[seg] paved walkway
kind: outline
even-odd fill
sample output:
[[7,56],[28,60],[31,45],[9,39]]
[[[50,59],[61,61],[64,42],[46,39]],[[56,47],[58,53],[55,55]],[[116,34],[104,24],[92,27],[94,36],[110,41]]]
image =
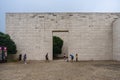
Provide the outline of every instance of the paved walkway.
[[110,61],[98,61],[74,62],[66,62],[62,60],[58,60],[54,61],[47,62],[43,61],[29,61],[28,64],[18,63],[8,63],[0,64],[0,80],[120,80],[120,62]]

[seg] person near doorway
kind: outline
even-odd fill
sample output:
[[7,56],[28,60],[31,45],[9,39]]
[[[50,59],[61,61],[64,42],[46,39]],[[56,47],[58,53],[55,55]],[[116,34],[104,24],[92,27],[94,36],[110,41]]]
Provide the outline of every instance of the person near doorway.
[[64,52],[64,60],[66,60],[66,54]]
[[74,55],[73,54],[70,54],[71,60],[73,63]]
[[78,54],[76,54],[76,62],[78,62]]
[[48,52],[45,56],[47,62],[49,60],[48,56]]
[[19,61],[23,60],[22,59],[22,54],[19,54]]

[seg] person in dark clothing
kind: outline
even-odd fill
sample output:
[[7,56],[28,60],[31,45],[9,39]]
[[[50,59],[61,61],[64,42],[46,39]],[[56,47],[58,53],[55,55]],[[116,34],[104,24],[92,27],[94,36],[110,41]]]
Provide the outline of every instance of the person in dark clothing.
[[26,61],[27,57],[25,53],[23,59],[25,64],[27,64]]
[[19,61],[23,60],[22,59],[22,54],[19,54]]
[[5,56],[4,51],[4,47],[2,47],[2,62],[5,62]]
[[47,61],[49,60],[48,56],[48,52],[45,57]]
[[2,60],[2,47],[0,47],[0,63]]

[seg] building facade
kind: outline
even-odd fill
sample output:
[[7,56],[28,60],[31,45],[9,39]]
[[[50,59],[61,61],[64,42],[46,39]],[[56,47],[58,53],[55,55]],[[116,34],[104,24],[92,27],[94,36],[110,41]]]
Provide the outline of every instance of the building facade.
[[25,54],[26,52],[28,60],[45,60],[45,56],[47,52],[49,55],[49,59],[53,61],[53,36],[57,36],[63,39],[64,43],[62,51],[62,56],[64,52],[69,58],[69,54],[74,54],[72,55],[78,54],[78,59],[81,60],[120,60],[120,34],[120,21],[119,16],[120,18],[120,13],[7,13],[6,16],[6,33],[8,33],[15,42],[17,46],[18,51],[16,57],[20,54]]

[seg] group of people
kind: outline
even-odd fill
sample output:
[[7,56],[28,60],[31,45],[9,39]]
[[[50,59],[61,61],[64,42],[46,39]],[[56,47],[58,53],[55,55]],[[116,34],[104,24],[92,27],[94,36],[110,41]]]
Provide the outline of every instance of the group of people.
[[[27,56],[28,55],[24,54],[23,57],[24,64],[28,64],[26,62]],[[48,52],[45,56],[46,61],[49,61]],[[74,59],[74,55],[72,54],[70,54],[71,61],[75,60]],[[64,60],[66,60],[68,62],[69,61],[67,56],[64,54]],[[22,54],[19,54],[19,61],[22,61]],[[78,60],[78,54],[76,54],[76,63]]]
[[[68,58],[64,52],[64,60],[68,62],[69,61]],[[70,54],[71,61],[75,60],[74,59],[74,55],[72,54]],[[45,56],[46,61],[49,61],[48,54],[48,52]],[[76,54],[76,62],[78,62],[78,54]]]
[[[23,57],[24,64],[28,64],[26,62],[27,56],[28,55],[24,54]],[[22,54],[19,54],[19,61],[22,61]]]
[[[74,59],[74,55],[72,54],[70,54],[70,58],[72,62]],[[68,56],[67,58],[64,52],[64,61],[65,59],[68,63]],[[76,54],[76,62],[78,62],[78,54]]]
[[[26,63],[27,65],[26,58],[27,60],[27,56],[28,55],[24,54],[22,59],[22,54],[19,54],[19,59],[17,60],[22,61],[23,60],[25,65]],[[48,54],[48,52],[45,57],[47,62],[48,60],[49,62]]]

